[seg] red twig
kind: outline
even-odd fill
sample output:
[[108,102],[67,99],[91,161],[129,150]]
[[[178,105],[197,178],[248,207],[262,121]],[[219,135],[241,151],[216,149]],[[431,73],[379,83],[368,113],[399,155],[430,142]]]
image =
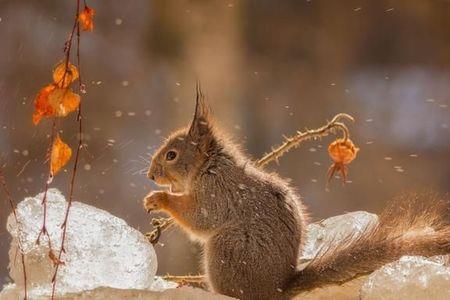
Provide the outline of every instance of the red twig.
[[[82,103],[80,103],[78,108],[77,121],[79,125],[78,130],[78,143],[76,151],[74,164],[69,189],[69,194],[68,203],[63,222],[61,225],[62,233],[60,249],[58,256],[58,262],[61,262],[62,253],[66,253],[65,246],[68,220],[70,209],[72,205],[75,182],[80,152],[83,143],[82,110]],[[80,93],[84,93],[84,86],[81,77],[80,50],[80,28],[78,20],[80,9],[80,0],[77,0],[77,8],[73,27],[68,40],[69,44],[66,43],[67,50],[66,53],[66,71],[67,73],[74,31],[76,28],[77,38],[77,49],[76,53],[77,59],[77,66],[79,74],[78,85]],[[54,299],[56,290],[57,276],[60,264],[57,262],[52,280],[52,299]]]
[[6,183],[5,177],[4,177],[2,169],[0,167],[0,181],[7,199],[11,208],[16,223],[17,229],[19,233],[18,236],[18,240],[19,250],[21,254],[21,261],[23,270],[24,286],[24,299],[26,300],[28,298],[27,291],[27,275],[25,263],[25,256],[22,250],[21,240],[20,233],[20,224],[17,215],[16,208],[13,201],[12,197]]
[[79,10],[80,2],[81,1],[77,0],[77,11],[75,15],[74,25],[73,23],[72,29],[64,45],[64,52],[66,53],[65,62],[65,71],[62,80],[63,84],[65,82],[65,78],[69,70],[69,66],[71,50],[73,38],[75,31],[78,26],[78,22]]

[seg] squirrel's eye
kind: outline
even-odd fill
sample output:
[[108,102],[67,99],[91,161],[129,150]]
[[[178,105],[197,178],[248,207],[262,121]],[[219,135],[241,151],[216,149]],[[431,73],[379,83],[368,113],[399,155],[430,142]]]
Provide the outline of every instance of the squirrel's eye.
[[168,151],[166,154],[166,159],[167,161],[171,161],[175,159],[177,155],[178,154],[174,151]]

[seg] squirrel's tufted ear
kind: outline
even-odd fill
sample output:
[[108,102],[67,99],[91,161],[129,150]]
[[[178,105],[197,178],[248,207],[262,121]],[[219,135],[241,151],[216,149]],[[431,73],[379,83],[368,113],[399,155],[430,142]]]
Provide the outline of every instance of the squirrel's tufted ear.
[[204,147],[209,143],[212,136],[212,128],[209,119],[209,107],[205,102],[205,98],[202,92],[199,81],[197,82],[196,89],[196,103],[194,117],[190,126],[188,134],[194,141],[199,143]]

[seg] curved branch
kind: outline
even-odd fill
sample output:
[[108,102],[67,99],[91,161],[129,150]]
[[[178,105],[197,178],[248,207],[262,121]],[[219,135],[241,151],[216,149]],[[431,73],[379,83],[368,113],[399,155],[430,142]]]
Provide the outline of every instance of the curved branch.
[[254,164],[258,167],[262,167],[275,160],[276,161],[283,155],[293,148],[298,147],[303,141],[325,137],[331,133],[335,134],[338,129],[343,133],[343,139],[346,140],[351,136],[347,127],[344,123],[339,122],[339,120],[344,119],[354,121],[353,117],[349,115],[344,113],[340,113],[335,116],[332,120],[323,126],[317,129],[309,130],[302,132],[298,131],[297,134],[291,137],[286,137],[284,143],[269,153],[265,155],[259,160]]

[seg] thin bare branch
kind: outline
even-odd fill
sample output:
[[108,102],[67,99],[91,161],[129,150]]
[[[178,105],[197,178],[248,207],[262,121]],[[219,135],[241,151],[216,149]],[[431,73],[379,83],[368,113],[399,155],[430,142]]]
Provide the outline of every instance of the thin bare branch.
[[[45,183],[44,193],[43,198],[41,203],[43,207],[43,223],[40,231],[37,238],[36,243],[37,244],[41,243],[40,242],[41,236],[47,236],[49,249],[50,253],[52,250],[52,246],[51,239],[46,227],[47,215],[47,196],[50,183],[52,182],[53,176],[49,167],[49,171],[47,179]],[[54,121],[53,119],[52,125],[50,143],[47,151],[46,158],[46,162],[51,160],[50,158],[51,156],[52,148],[55,138],[57,130],[56,123],[55,119]]]
[[27,289],[27,275],[25,263],[25,256],[23,252],[22,244],[21,239],[21,225],[18,219],[15,205],[10,192],[7,185],[6,180],[3,173],[2,167],[0,167],[0,182],[1,184],[7,200],[8,201],[14,217],[19,234],[18,235],[18,245],[19,251],[21,255],[21,262],[23,271],[24,287],[24,299],[26,300],[28,298]]
[[[76,151],[72,174],[69,186],[69,192],[68,203],[63,222],[61,225],[62,232],[61,243],[52,280],[52,300],[55,298],[58,271],[62,261],[62,254],[66,253],[65,246],[69,213],[72,205],[75,183],[80,153],[83,145],[82,106],[80,102],[78,109],[77,119],[78,125],[78,143]],[[79,72],[78,85],[79,92],[84,94],[85,90],[81,75],[80,46],[80,26],[78,21],[80,10],[80,0],[77,0],[76,12],[75,14],[74,23],[72,30],[66,43],[66,71],[67,73],[70,57],[70,53],[73,41],[74,32],[76,31],[77,40],[76,43],[76,47],[77,67]]]

